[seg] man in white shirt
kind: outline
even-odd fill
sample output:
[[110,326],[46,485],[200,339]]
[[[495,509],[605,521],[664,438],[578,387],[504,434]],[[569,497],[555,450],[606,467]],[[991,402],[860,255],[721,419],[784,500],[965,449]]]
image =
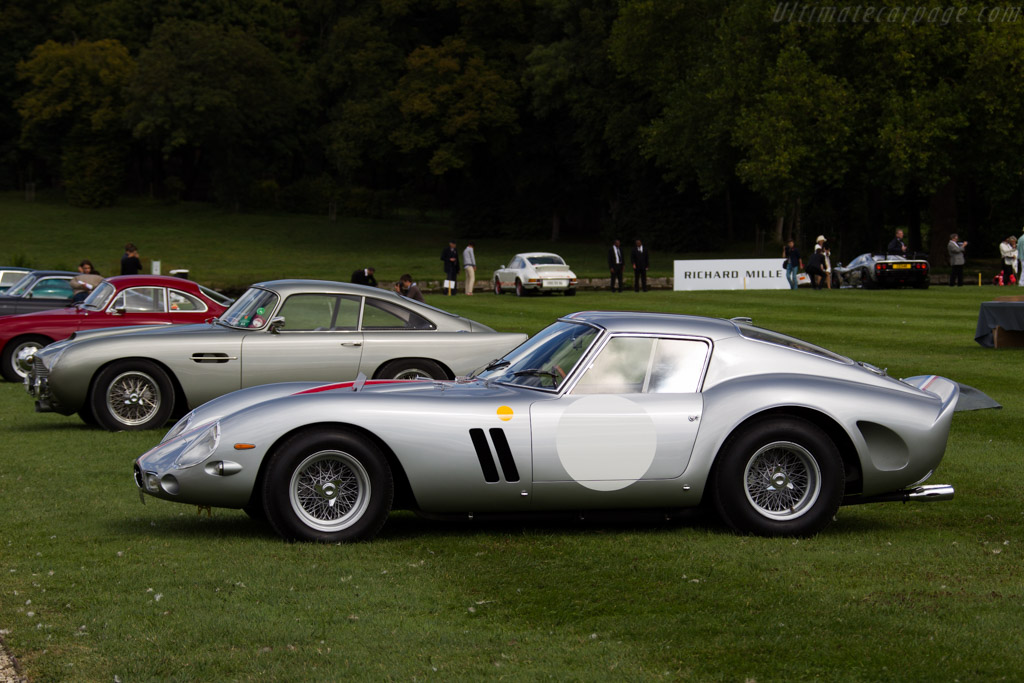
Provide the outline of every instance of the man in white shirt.
[[475,282],[475,273],[476,269],[475,254],[475,246],[474,242],[469,242],[467,246],[464,250],[462,256],[463,263],[466,274],[465,287],[465,291],[467,295],[472,295]]

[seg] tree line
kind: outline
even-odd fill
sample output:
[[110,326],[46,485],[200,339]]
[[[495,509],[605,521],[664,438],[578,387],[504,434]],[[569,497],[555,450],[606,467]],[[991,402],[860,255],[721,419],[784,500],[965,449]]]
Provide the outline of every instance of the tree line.
[[883,246],[897,226],[906,229],[911,246],[940,257],[953,230],[981,245],[1020,231],[1024,176],[1024,20],[1019,10],[958,4],[880,2],[859,13],[832,2],[770,2],[763,0],[78,0],[7,0],[0,10],[0,188],[58,188],[76,206],[107,206],[125,194],[217,202],[233,208],[386,215],[399,207],[427,213],[440,208],[473,234],[644,238],[660,247],[707,252],[740,241],[771,253],[788,236],[808,245],[821,232],[847,257]]

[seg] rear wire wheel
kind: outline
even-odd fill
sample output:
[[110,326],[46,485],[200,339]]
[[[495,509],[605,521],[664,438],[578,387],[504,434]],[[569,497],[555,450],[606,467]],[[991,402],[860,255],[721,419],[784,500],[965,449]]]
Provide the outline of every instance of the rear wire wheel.
[[718,513],[728,525],[741,532],[765,536],[808,536],[820,532],[834,517],[842,499],[845,481],[843,464],[837,448],[825,432],[808,421],[793,416],[762,420],[746,427],[732,437],[720,453],[712,484],[712,491]]

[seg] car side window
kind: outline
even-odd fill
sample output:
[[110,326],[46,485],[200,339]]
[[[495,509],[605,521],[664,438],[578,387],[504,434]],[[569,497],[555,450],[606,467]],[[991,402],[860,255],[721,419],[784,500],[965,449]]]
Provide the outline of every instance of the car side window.
[[707,356],[708,345],[698,340],[658,339],[649,376],[647,393],[693,393],[699,390],[701,377]]
[[301,294],[288,297],[284,303],[279,314],[285,318],[285,322],[280,331],[320,331],[332,329],[336,308],[337,295],[328,294]]
[[36,298],[65,299],[70,299],[73,295],[68,278],[42,278],[31,288],[31,297]]
[[572,393],[583,394],[615,394],[642,393],[645,381],[655,339],[644,337],[614,337],[605,346],[575,387]]
[[509,265],[509,269],[521,269],[523,266],[523,260],[517,257],[513,259]]
[[698,390],[708,348],[706,343],[695,340],[670,339],[647,337],[623,337],[612,337],[589,367],[573,389],[573,394],[685,393],[692,393]]
[[137,287],[121,291],[113,302],[112,309],[118,309],[122,308],[129,313],[143,313],[166,312],[165,289],[161,287]]
[[176,290],[168,290],[169,303],[171,312],[181,311],[182,312],[202,312],[207,310],[206,304],[201,300],[187,293]]
[[366,298],[363,311],[362,330],[426,330],[433,329],[434,325],[425,318],[411,310],[397,304],[386,301]]

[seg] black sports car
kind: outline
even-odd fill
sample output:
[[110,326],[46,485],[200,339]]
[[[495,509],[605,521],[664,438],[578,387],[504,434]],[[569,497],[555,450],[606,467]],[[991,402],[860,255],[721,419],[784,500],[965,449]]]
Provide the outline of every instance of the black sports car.
[[842,287],[854,287],[875,288],[911,286],[922,289],[928,288],[930,268],[927,260],[893,255],[875,254],[866,253],[857,257],[846,266],[840,264],[833,269],[834,276]]

